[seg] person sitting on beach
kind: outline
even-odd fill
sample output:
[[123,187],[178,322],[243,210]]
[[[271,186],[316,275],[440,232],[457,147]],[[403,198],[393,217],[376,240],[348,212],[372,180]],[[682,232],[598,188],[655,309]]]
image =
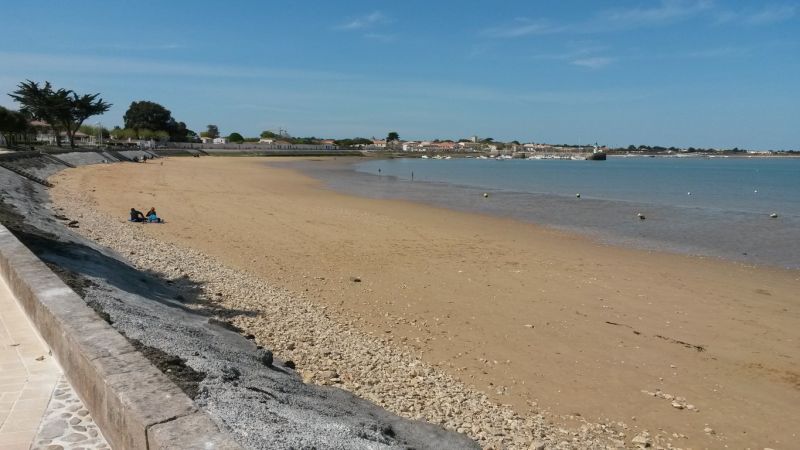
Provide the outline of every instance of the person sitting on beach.
[[156,211],[154,207],[151,207],[151,208],[147,213],[146,215],[148,222],[154,222],[159,223],[163,221],[157,216],[157,215]]
[[146,220],[145,216],[142,212],[135,209],[136,208],[131,208],[130,213],[130,221],[135,222],[143,222]]

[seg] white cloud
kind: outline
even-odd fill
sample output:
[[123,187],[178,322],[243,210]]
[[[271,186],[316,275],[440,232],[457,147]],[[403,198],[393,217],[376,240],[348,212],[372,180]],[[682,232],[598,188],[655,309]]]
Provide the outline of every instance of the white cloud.
[[791,19],[796,15],[797,7],[793,5],[784,5],[782,6],[769,6],[745,18],[745,23],[752,25],[762,25],[785,21]]
[[612,25],[623,26],[639,26],[651,24],[668,22],[690,18],[707,11],[713,7],[712,0],[662,0],[656,7],[641,7],[626,9],[612,10],[601,14],[601,17]]
[[560,52],[536,53],[528,56],[532,60],[558,61],[568,63],[572,65],[594,69],[597,69],[605,67],[618,60],[607,55],[610,47],[607,46],[584,42],[575,42],[571,43],[567,43],[566,48]]
[[542,20],[538,20],[534,21],[526,18],[516,18],[514,23],[503,26],[498,26],[485,29],[482,33],[484,36],[496,38],[513,38],[531,35],[538,35],[558,33],[567,30],[563,27],[554,25]]
[[38,71],[49,73],[117,74],[126,75],[186,76],[220,78],[266,78],[299,79],[342,80],[355,78],[351,75],[334,72],[250,66],[214,65],[172,60],[168,62],[150,59],[125,58],[94,56],[4,52],[0,50],[0,59],[16,72],[27,73]]
[[675,21],[686,20],[707,12],[713,8],[712,0],[662,0],[654,6],[607,10],[599,13],[591,19],[570,23],[555,24],[543,19],[516,18],[513,23],[484,29],[480,34],[486,37],[499,38],[516,38],[533,35],[541,35],[563,33],[593,33],[612,32],[617,30],[670,23]]
[[352,19],[334,28],[340,30],[349,31],[370,28],[380,24],[388,22],[388,18],[381,11],[376,11],[369,14]]
[[544,103],[556,105],[584,105],[604,103],[630,102],[643,100],[652,96],[652,92],[628,88],[624,89],[587,90],[573,91],[557,91],[535,92],[523,93],[519,98],[525,102],[542,104]]
[[141,43],[117,43],[101,44],[93,47],[99,49],[121,50],[128,51],[161,51],[178,50],[186,48],[186,45],[174,42],[168,42],[166,43],[155,43],[151,44]]
[[485,43],[479,43],[471,46],[468,51],[466,55],[466,59],[479,59],[491,54],[495,47],[493,44]]
[[608,66],[616,60],[614,58],[606,57],[594,56],[596,57],[591,57],[576,59],[570,62],[571,64],[592,69],[599,69]]
[[690,58],[698,58],[702,59],[709,58],[728,58],[745,57],[753,53],[753,46],[726,46],[724,47],[720,47],[697,50],[688,52],[682,56]]
[[531,59],[538,60],[556,60],[567,61],[595,56],[599,53],[606,52],[610,49],[608,46],[582,42],[568,42],[565,46],[564,51],[559,52],[535,53],[529,56]]
[[717,23],[738,23],[753,26],[757,26],[771,24],[786,21],[794,18],[797,14],[797,6],[793,5],[769,5],[761,9],[754,10],[730,11],[732,10],[721,11],[717,17]]

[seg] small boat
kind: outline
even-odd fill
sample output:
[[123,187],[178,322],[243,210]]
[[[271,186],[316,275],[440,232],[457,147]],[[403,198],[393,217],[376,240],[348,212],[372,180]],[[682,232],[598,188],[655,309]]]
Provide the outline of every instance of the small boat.
[[594,146],[592,154],[588,155],[585,159],[586,160],[590,160],[603,161],[607,159],[607,155],[604,151],[600,150],[597,144],[597,142]]
[[605,152],[599,151],[600,152],[593,153],[585,158],[587,160],[592,160],[603,161],[607,159],[607,155]]

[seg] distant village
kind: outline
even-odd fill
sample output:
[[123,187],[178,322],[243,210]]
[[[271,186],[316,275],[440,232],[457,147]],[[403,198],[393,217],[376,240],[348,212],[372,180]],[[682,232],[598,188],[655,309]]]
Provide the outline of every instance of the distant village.
[[[292,137],[284,130],[262,132],[259,138],[246,138],[235,132],[227,136],[220,136],[214,125],[210,126],[211,131],[187,136],[186,142],[171,142],[167,133],[149,135],[145,131],[144,136],[133,136],[118,128],[109,130],[96,126],[84,125],[75,135],[76,144],[89,147],[97,145],[148,148],[164,148],[169,147],[241,150],[300,149],[333,150],[350,149],[372,152],[423,154],[484,154],[509,157],[527,157],[533,155],[550,155],[555,157],[600,151],[612,155],[640,154],[649,155],[733,154],[764,155],[795,153],[791,152],[759,151],[734,149],[660,147],[643,145],[623,147],[611,147],[596,144],[592,145],[557,144],[512,141],[506,142],[475,136],[456,140],[448,139],[422,140],[402,140],[395,132],[383,139],[370,138],[332,139],[311,137],[301,138]],[[32,121],[30,125],[35,132],[35,142],[46,145],[56,145],[57,139],[51,128],[44,122]]]
[[[76,145],[82,147],[107,146],[145,148],[190,148],[226,150],[317,150],[347,150],[424,155],[451,155],[455,156],[484,155],[509,158],[546,158],[567,159],[576,155],[600,152],[610,155],[655,155],[670,156],[731,155],[794,156],[800,152],[792,151],[758,151],[738,149],[718,149],[665,147],[644,145],[623,147],[610,147],[598,144],[588,145],[558,144],[513,141],[505,142],[474,136],[459,139],[409,140],[400,139],[398,133],[390,132],[385,139],[368,138],[333,139],[310,137],[299,138],[291,136],[286,130],[265,131],[258,137],[245,137],[235,132],[223,137],[215,125],[209,125],[207,130],[198,134],[188,130],[184,138],[176,143],[166,131],[135,130],[117,127],[109,130],[98,125],[83,125],[73,136]],[[55,146],[66,139],[66,134],[62,131],[58,137],[49,124],[38,120],[30,120],[27,141],[40,146]]]

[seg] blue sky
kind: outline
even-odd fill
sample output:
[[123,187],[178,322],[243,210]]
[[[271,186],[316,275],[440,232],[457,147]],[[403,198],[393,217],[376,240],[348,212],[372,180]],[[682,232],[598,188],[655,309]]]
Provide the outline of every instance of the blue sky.
[[[236,131],[248,136],[283,127],[295,136],[382,137],[394,129],[407,139],[479,136],[499,139],[559,143],[635,144],[772,149],[800,149],[800,1],[651,0],[647,1],[390,1],[374,0],[281,2],[257,1],[60,1],[14,2],[3,0],[0,33],[0,93],[10,92],[22,79],[44,80],[81,92],[98,92],[115,107],[99,119],[107,126],[119,125],[130,101],[149,100],[163,104],[198,133],[209,123],[217,124],[224,135]],[[0,104],[13,107],[12,99],[2,94]]]

